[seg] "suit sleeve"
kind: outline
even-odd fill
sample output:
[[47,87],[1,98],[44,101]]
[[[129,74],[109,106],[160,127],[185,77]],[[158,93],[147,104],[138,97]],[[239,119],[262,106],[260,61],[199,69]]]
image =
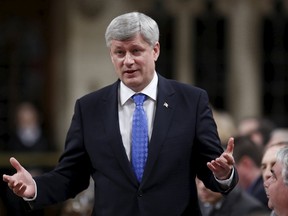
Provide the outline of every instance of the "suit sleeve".
[[205,186],[214,191],[225,193],[229,192],[234,187],[237,182],[238,174],[235,168],[235,174],[232,181],[231,187],[224,191],[220,186],[220,185],[216,180],[213,174],[207,166],[207,162],[215,159],[223,153],[223,149],[219,138],[217,130],[217,126],[214,120],[213,116],[212,111],[209,105],[209,101],[207,93],[203,90],[200,94],[199,99],[197,111],[196,131],[196,135],[194,149],[195,147],[194,154],[194,158],[196,158],[197,163],[196,167],[197,171],[197,176],[204,182]]
[[60,202],[66,200],[66,199],[75,197],[78,193],[82,191],[88,187],[90,178],[90,172],[91,166],[84,146],[83,131],[81,119],[81,109],[78,101],[77,100],[74,113],[72,120],[66,139],[64,152],[60,158],[58,164],[54,170],[41,176],[35,178],[38,194],[34,204],[37,208],[37,205],[42,206],[48,205]]

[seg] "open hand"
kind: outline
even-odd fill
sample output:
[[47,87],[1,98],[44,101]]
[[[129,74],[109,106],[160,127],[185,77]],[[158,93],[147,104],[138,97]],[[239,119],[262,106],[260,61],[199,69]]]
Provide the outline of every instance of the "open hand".
[[9,188],[17,195],[24,198],[33,198],[35,195],[35,184],[33,179],[30,173],[24,168],[21,165],[16,159],[12,157],[10,160],[11,165],[15,168],[17,172],[13,175],[11,176],[4,174],[3,177],[3,181],[8,183]]

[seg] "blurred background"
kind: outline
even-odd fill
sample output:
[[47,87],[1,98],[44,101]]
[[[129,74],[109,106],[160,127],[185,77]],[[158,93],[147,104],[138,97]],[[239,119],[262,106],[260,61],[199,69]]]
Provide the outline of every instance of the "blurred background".
[[[75,100],[85,94],[98,89],[115,81],[116,78],[105,43],[104,34],[107,26],[114,17],[123,13],[135,10],[148,14],[159,23],[161,52],[157,65],[157,71],[164,76],[207,89],[211,104],[215,110],[227,113],[236,124],[244,118],[251,116],[267,118],[280,127],[288,127],[288,13],[288,0],[282,0],[24,0],[0,0],[0,165],[5,170],[8,166],[8,157],[16,154],[26,166],[38,165],[42,169],[51,169],[57,161],[59,153],[63,149],[66,133],[72,117]],[[29,129],[17,129],[19,125],[33,125],[28,117],[21,121],[17,117],[20,106],[27,103],[33,106],[37,117],[32,117],[37,124]],[[11,143],[12,137],[19,132],[24,141],[24,149]],[[45,144],[37,144],[42,147],[32,149],[33,142],[42,135]]]

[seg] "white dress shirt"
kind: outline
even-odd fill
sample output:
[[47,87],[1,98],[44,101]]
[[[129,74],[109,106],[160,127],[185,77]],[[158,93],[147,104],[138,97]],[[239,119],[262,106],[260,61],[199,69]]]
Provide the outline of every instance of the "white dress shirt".
[[[118,94],[119,98],[118,108],[119,116],[119,123],[122,140],[127,156],[130,161],[131,157],[131,139],[132,123],[133,115],[135,107],[135,103],[131,97],[136,93],[141,93],[139,92],[135,92],[129,88],[122,82],[120,82]],[[147,116],[148,122],[148,130],[149,140],[150,140],[153,128],[154,117],[155,115],[156,105],[157,91],[158,77],[156,72],[154,72],[154,76],[151,82],[140,92],[148,96],[144,102],[143,106]]]

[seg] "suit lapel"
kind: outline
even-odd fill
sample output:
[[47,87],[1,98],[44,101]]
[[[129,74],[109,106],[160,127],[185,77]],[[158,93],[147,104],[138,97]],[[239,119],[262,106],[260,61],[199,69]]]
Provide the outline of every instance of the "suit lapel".
[[175,92],[172,86],[168,83],[166,79],[159,75],[158,88],[157,99],[156,110],[153,129],[152,136],[149,144],[148,157],[144,173],[143,178],[142,184],[144,184],[146,179],[148,178],[161,149],[162,144],[167,136],[168,130],[170,128],[170,124],[176,106],[175,99]]
[[110,92],[106,95],[103,98],[104,103],[103,104],[103,112],[101,116],[102,116],[104,124],[105,130],[110,138],[111,140],[110,144],[119,163],[125,174],[132,180],[134,184],[138,184],[137,180],[135,176],[131,167],[131,165],[127,157],[125,149],[123,144],[119,126],[118,107],[118,89],[119,81],[117,81],[117,82],[113,84]]

